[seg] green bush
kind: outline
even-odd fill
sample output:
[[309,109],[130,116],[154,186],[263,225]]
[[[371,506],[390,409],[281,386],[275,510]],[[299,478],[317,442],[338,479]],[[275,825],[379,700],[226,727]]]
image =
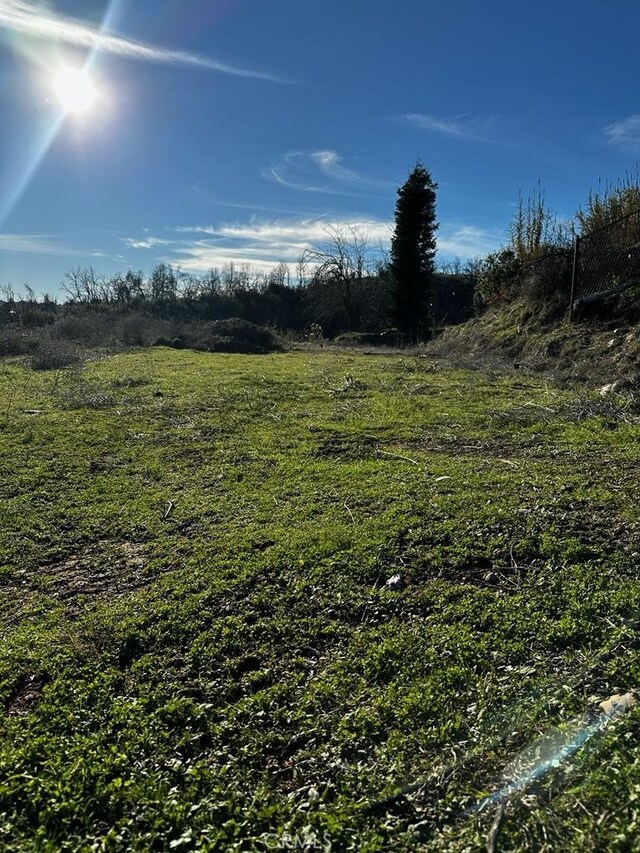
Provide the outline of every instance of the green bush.
[[571,251],[556,251],[543,256],[528,264],[523,265],[521,276],[520,293],[532,302],[542,301],[561,304],[564,309],[567,305],[570,297],[573,265],[573,255]]
[[474,295],[474,307],[478,310],[482,310],[487,306],[508,301],[516,296],[519,289],[522,266],[513,249],[505,248],[488,255],[481,261],[478,273],[477,283]]
[[152,346],[163,346],[175,349],[184,349],[188,347],[182,335],[173,337],[159,336],[152,344]]
[[573,230],[571,224],[561,220],[546,207],[545,195],[539,183],[525,204],[521,195],[509,229],[510,233],[511,247],[517,258],[522,262],[531,261],[553,252],[569,249],[573,241]]
[[119,332],[120,341],[127,346],[144,346],[147,340],[146,335],[147,329],[147,325],[144,320],[139,314],[124,318],[120,325]]

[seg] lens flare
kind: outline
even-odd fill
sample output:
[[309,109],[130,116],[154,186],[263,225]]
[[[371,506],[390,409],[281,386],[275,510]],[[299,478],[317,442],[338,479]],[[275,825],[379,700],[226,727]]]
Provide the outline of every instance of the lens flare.
[[98,93],[91,79],[86,70],[68,67],[63,67],[58,70],[54,80],[54,90],[65,111],[80,114],[89,111],[94,105],[97,99]]

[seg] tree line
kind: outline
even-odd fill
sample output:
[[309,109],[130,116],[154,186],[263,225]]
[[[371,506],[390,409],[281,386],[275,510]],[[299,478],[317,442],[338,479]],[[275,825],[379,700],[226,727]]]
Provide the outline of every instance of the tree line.
[[[572,282],[573,238],[606,229],[607,251],[628,270],[640,238],[640,174],[590,194],[587,206],[579,209],[575,222],[563,223],[547,208],[541,187],[524,203],[521,197],[509,229],[509,243],[486,257],[463,264],[458,260],[436,269],[436,184],[427,170],[419,161],[397,193],[394,228],[389,253],[372,243],[367,234],[349,223],[326,225],[324,238],[306,250],[295,265],[278,264],[268,272],[233,263],[198,276],[161,262],[147,275],[133,270],[106,277],[90,267],[75,267],[66,273],[62,288],[67,300],[62,304],[48,296],[38,300],[30,287],[19,297],[9,285],[0,288],[0,324],[26,327],[52,325],[66,315],[92,312],[110,312],[113,317],[135,316],[138,325],[147,318],[184,323],[238,318],[302,337],[312,332],[332,339],[346,333],[367,336],[370,341],[413,342],[430,338],[443,325],[461,322],[489,307],[519,299],[544,307],[549,316],[558,317],[566,313]],[[608,264],[611,278],[621,277],[615,264]]]
[[435,203],[437,186],[423,165],[418,163],[398,192],[390,256],[363,231],[348,223],[326,224],[324,238],[304,252],[293,269],[283,262],[267,272],[244,265],[229,264],[201,275],[187,273],[167,263],[158,263],[147,277],[139,270],[104,276],[89,267],[74,267],[66,273],[62,287],[67,299],[62,306],[48,296],[38,302],[31,291],[19,299],[9,286],[3,288],[4,299],[0,305],[0,321],[39,325],[54,322],[61,313],[94,309],[142,313],[166,319],[206,321],[236,317],[283,332],[304,334],[312,327],[331,339],[345,333],[391,336],[410,342],[429,337],[437,325],[464,321],[472,312],[474,269],[457,267],[435,270],[436,239]]

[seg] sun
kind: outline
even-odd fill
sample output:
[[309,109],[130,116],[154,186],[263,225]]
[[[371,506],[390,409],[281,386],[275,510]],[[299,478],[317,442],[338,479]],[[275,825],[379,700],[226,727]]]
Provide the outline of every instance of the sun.
[[54,79],[54,90],[65,111],[69,113],[82,114],[88,112],[95,105],[98,95],[96,88],[88,73],[84,70],[66,66],[60,68],[57,72]]

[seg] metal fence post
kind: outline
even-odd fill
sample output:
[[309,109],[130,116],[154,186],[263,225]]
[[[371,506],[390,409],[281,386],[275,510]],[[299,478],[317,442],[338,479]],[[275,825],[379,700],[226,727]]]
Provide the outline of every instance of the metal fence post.
[[576,287],[578,282],[579,276],[578,266],[579,262],[579,255],[580,237],[576,234],[574,242],[573,265],[572,272],[571,287],[569,311],[569,322],[571,322],[573,318],[573,306],[575,298]]

